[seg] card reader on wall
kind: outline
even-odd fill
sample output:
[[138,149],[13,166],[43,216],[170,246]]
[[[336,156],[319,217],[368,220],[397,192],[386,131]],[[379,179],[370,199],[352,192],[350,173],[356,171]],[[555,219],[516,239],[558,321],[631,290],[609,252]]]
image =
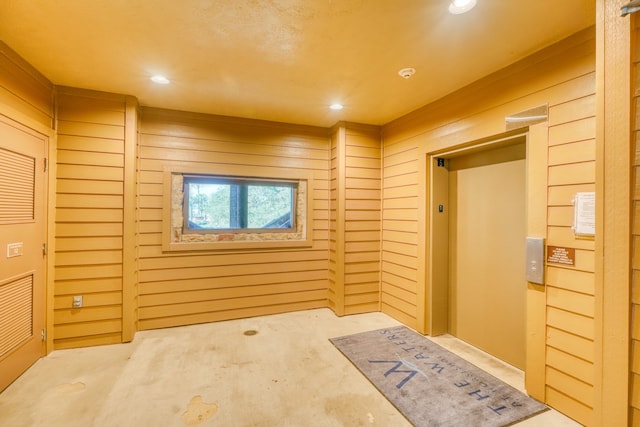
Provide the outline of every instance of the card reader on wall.
[[539,284],[544,284],[544,238],[534,237],[526,237],[526,278],[528,282]]

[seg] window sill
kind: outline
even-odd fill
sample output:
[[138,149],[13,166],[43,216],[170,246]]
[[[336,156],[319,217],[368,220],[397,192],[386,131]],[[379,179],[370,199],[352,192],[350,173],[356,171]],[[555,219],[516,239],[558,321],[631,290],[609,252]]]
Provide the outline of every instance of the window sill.
[[234,250],[263,249],[272,248],[276,249],[281,248],[310,247],[314,244],[310,238],[305,240],[262,241],[229,241],[207,242],[163,242],[162,248],[163,252],[196,251],[201,251],[206,250],[210,251],[223,250]]

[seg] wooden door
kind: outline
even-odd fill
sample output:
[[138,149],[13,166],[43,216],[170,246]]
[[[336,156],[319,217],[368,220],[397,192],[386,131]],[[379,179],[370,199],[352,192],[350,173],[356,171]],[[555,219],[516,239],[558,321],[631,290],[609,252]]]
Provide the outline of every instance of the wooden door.
[[45,161],[48,141],[45,137],[0,115],[0,392],[44,354],[45,292],[46,255],[43,246],[46,240],[46,188]]

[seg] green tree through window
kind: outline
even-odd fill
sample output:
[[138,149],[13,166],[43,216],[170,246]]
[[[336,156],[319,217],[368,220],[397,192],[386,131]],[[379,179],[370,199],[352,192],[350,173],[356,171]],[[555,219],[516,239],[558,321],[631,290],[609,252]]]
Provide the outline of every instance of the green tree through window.
[[241,230],[269,230],[290,232],[295,229],[297,183],[288,181],[252,180],[236,178],[197,176],[184,176],[185,210],[185,232],[214,232],[224,230],[236,231]]

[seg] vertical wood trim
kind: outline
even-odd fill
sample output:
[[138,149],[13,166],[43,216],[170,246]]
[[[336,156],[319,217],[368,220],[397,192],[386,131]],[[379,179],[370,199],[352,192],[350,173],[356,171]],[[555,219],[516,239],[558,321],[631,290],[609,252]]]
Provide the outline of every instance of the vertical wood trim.
[[386,160],[384,139],[381,132],[379,136],[380,140],[380,210],[379,214],[380,226],[379,262],[379,270],[380,274],[379,277],[378,300],[378,311],[383,312],[383,306],[382,302],[383,294],[382,287],[383,289],[383,264],[384,222],[385,186],[384,184],[385,174],[385,164]]
[[418,232],[417,259],[425,261],[418,262],[416,274],[416,328],[420,333],[427,334],[431,333],[428,320],[427,299],[427,271],[426,267],[428,254],[427,249],[427,229],[429,222],[427,213],[429,202],[429,189],[427,175],[428,170],[427,165],[431,158],[430,156],[423,155],[421,161],[418,162],[418,186],[422,189],[418,193],[418,204],[417,208],[418,226],[417,234]]
[[[424,297],[417,301],[419,313],[421,303],[425,306],[422,311],[425,317],[425,333],[435,336],[450,332],[449,317],[450,302],[449,297],[449,242],[450,234],[449,225],[453,211],[451,202],[449,198],[449,172],[448,167],[433,166],[438,156],[428,155],[425,160],[426,204],[424,215],[425,221],[424,243],[426,264],[428,264],[428,268],[422,267],[426,276],[425,291]],[[444,214],[435,213],[439,204],[444,204]],[[422,292],[418,287],[417,296]],[[422,249],[418,247],[418,253]]]
[[123,278],[122,299],[123,319],[122,342],[132,341],[137,328],[136,310],[137,304],[137,235],[136,231],[137,221],[137,211],[136,194],[137,190],[136,175],[136,160],[138,117],[137,101],[134,97],[126,97],[125,124],[124,156],[123,211]]
[[336,296],[335,306],[336,313],[339,317],[345,314],[345,282],[344,278],[345,274],[344,268],[345,254],[345,213],[346,165],[346,128],[344,124],[340,124],[337,131],[336,152],[337,187],[335,204],[336,210],[336,247],[335,298]]
[[[45,322],[47,333],[45,345],[47,355],[54,350],[54,326],[55,266],[56,241],[55,234],[57,182],[56,176],[57,162],[57,133],[50,131],[48,153],[47,190],[47,234],[46,242],[47,246],[46,277],[46,311]],[[56,115],[54,112],[54,120]]]
[[627,425],[628,419],[629,314],[630,250],[630,96],[630,19],[623,19],[618,15],[624,0],[598,0],[596,10],[596,69],[597,79],[596,170],[596,292],[595,315],[596,321],[595,390],[594,425]]
[[[526,295],[527,312],[526,317],[526,339],[525,388],[529,394],[542,402],[546,401],[545,391],[546,332],[546,286],[528,283]],[[529,127],[527,150],[527,235],[533,237],[542,237],[546,239],[547,221],[547,163],[548,131],[547,122]]]
[[[425,191],[428,195],[425,202],[427,204],[421,222],[418,215],[418,229],[423,229],[424,243],[418,247],[418,254],[424,247],[424,254],[419,255],[418,259],[425,259],[422,264],[433,263],[432,243],[433,237],[432,235],[433,231],[430,226],[432,222],[432,206],[433,202],[432,198],[433,176],[432,170],[433,164],[433,156],[426,154],[424,161],[424,187]],[[433,320],[431,297],[428,302],[425,297],[421,301],[417,295],[417,310],[424,317],[424,321],[418,318],[418,322],[422,327],[421,333],[434,336]],[[423,271],[423,276],[425,281],[422,287],[425,291],[420,290],[420,286],[418,284],[417,294],[432,295],[433,279],[432,265],[428,271],[425,267],[419,266],[418,268]],[[447,328],[445,332],[448,332],[448,323]],[[425,277],[429,273],[429,278]]]

